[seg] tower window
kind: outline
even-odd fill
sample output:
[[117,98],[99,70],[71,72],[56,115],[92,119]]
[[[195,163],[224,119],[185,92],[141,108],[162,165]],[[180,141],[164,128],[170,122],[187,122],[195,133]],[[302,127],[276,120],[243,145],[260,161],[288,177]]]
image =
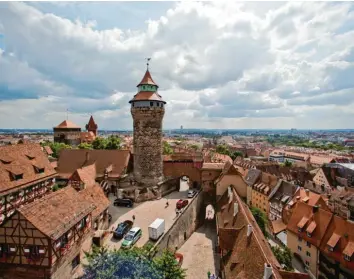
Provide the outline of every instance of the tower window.
[[133,101],[132,106],[133,108],[135,103]]
[[150,107],[154,106],[153,105],[153,102],[150,102]]
[[159,107],[159,103],[157,103],[157,107]]

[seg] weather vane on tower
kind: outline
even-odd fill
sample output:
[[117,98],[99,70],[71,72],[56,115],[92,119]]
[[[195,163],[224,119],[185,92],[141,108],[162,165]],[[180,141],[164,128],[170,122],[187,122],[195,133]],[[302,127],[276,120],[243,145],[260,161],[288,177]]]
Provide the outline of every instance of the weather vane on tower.
[[152,59],[150,58],[145,58],[147,62],[146,64],[147,66],[147,70],[149,70],[149,61]]

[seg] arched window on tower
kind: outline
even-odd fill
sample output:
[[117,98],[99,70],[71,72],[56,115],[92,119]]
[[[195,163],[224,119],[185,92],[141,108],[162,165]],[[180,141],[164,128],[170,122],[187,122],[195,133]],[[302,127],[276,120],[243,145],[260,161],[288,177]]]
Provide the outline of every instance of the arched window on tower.
[[150,107],[154,106],[153,105],[153,102],[150,102]]

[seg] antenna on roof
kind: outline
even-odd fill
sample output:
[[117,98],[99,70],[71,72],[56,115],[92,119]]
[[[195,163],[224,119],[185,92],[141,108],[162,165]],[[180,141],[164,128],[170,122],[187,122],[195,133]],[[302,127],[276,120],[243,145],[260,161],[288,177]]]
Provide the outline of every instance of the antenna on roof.
[[146,64],[147,66],[147,70],[149,70],[149,61],[152,59],[150,58],[145,58],[147,62]]

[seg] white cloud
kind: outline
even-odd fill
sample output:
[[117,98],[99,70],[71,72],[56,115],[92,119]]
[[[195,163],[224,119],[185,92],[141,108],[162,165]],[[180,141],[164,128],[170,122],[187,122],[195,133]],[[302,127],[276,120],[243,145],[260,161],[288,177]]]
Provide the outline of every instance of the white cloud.
[[[15,2],[2,4],[0,11],[0,29],[4,46],[0,53],[0,67],[3,72],[0,76],[0,127],[48,128],[64,119],[67,107],[71,112],[71,118],[83,126],[89,113],[94,113],[101,128],[115,129],[132,128],[128,101],[135,93],[135,87],[144,73],[144,57],[152,57],[151,70],[154,78],[160,86],[160,93],[167,102],[164,126],[170,128],[184,127],[221,128],[317,128],[350,127],[351,123],[345,119],[351,114],[354,90],[354,11],[352,3],[309,2],[273,3],[244,3],[219,1],[215,2],[187,2],[177,3],[157,19],[149,18],[148,6],[144,6],[147,13],[136,12],[137,20],[147,23],[143,29],[112,28],[99,31],[101,17],[94,18],[94,14],[79,16],[90,20],[71,20],[52,13],[40,11],[41,6]],[[117,26],[126,19],[118,18]],[[70,6],[60,6],[62,12]]]

